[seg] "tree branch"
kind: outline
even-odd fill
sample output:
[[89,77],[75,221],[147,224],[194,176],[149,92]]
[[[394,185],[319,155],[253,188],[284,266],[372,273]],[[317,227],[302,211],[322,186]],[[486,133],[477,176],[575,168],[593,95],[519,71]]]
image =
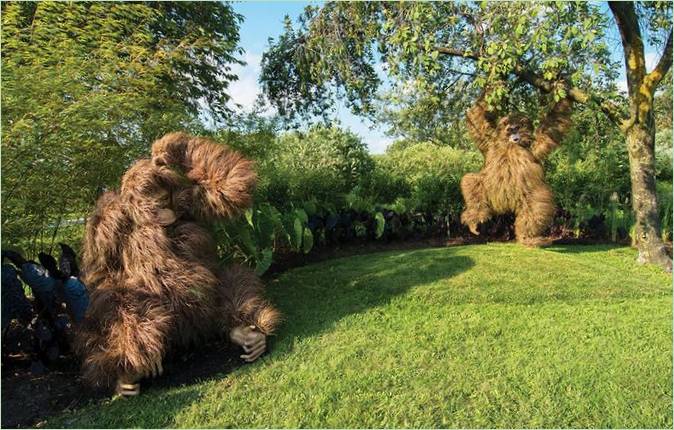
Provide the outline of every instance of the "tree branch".
[[433,49],[442,54],[451,56],[468,58],[477,61],[480,59],[477,55],[463,51],[457,50],[447,47],[436,46]]
[[[624,117],[619,107],[609,101],[588,93],[576,87],[572,87],[565,83],[561,83],[570,98],[577,103],[586,104],[591,103],[597,105],[604,114],[613,122],[621,128],[626,125]],[[520,65],[516,65],[514,72],[528,83],[544,92],[548,93],[553,91],[556,83],[547,80],[525,68]]]
[[[607,116],[612,121],[622,128],[627,124],[619,107],[609,101],[587,93],[576,87],[572,87],[565,83],[561,83],[570,98],[577,103],[585,104],[592,103],[597,105]],[[519,64],[518,63],[512,71],[526,82],[544,92],[548,93],[554,90],[555,85],[559,85],[552,81],[547,80]],[[448,47],[437,46],[433,48],[439,53],[450,56],[467,58],[476,61],[481,60],[478,55]],[[671,45],[669,53],[671,58]]]
[[609,6],[621,36],[626,72],[628,91],[630,95],[638,94],[646,73],[644,52],[642,39],[637,16],[632,2],[622,2],[610,1]]

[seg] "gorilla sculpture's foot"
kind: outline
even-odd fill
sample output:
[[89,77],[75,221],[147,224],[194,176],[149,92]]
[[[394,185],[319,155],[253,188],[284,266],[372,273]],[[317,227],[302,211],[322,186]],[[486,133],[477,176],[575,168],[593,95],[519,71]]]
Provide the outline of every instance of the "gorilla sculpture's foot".
[[124,397],[129,397],[136,396],[140,394],[140,383],[129,378],[120,377],[117,381],[115,390],[115,394]]
[[534,237],[530,238],[523,238],[517,239],[521,244],[525,246],[534,248],[535,247],[543,247],[551,245],[553,240],[549,238],[543,237]]

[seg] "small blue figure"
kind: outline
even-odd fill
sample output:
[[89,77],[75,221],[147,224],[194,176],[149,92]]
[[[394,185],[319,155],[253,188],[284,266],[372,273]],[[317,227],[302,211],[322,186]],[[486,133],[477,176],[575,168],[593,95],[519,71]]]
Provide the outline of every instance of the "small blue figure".
[[83,319],[89,304],[89,299],[88,292],[85,286],[78,278],[72,276],[67,279],[64,285],[64,299],[73,319],[73,323],[80,323]]
[[21,282],[18,277],[16,269],[11,264],[2,264],[2,285],[1,283],[2,293],[1,297],[2,305],[1,309],[2,315],[1,329],[3,333],[13,319],[18,319],[26,323],[30,322],[32,315],[32,307],[26,296]]

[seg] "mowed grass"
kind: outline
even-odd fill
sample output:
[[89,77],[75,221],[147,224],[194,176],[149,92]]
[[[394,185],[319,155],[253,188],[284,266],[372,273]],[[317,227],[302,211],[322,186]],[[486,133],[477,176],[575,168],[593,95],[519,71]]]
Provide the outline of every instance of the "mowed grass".
[[271,351],[258,362],[189,386],[149,390],[136,399],[107,401],[47,422],[47,426],[98,427],[507,427],[567,427],[672,428],[672,278],[656,268],[637,266],[633,249],[605,246],[565,246],[532,250],[513,244],[491,244],[422,250],[391,252],[333,260],[289,271],[268,286],[269,295],[286,316],[286,322],[271,344]]

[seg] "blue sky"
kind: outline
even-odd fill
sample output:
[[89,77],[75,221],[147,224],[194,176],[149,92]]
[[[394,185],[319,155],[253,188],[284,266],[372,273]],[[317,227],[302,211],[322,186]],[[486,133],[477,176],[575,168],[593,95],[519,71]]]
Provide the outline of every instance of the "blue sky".
[[[240,29],[240,45],[245,49],[244,60],[248,65],[241,67],[235,67],[234,71],[238,74],[239,80],[231,84],[230,93],[234,102],[239,104],[246,108],[252,107],[260,90],[258,79],[260,72],[260,62],[262,54],[268,46],[268,37],[276,38],[282,33],[284,16],[288,15],[293,19],[297,18],[301,13],[306,5],[318,3],[303,1],[251,1],[234,3],[233,7],[236,12],[244,16]],[[361,137],[372,153],[382,153],[393,139],[384,134],[384,129],[374,126],[370,121],[354,116],[342,105],[337,108],[336,118],[346,127],[350,129]],[[623,59],[619,36],[612,25],[609,37],[610,46],[613,50],[614,58],[620,61],[621,71],[619,87],[625,89]],[[659,56],[650,45],[646,50],[647,67],[650,71]]]
[[[233,70],[239,74],[239,80],[231,85],[230,94],[234,102],[246,107],[252,106],[260,90],[258,79],[260,71],[260,62],[262,54],[268,46],[268,37],[276,38],[282,33],[284,16],[288,15],[293,19],[297,18],[302,12],[304,7],[312,3],[303,1],[291,2],[286,1],[272,2],[250,2],[234,3],[233,7],[236,12],[244,16],[240,29],[240,44],[246,51],[244,59],[248,64],[244,67],[237,67]],[[372,153],[382,153],[393,139],[385,135],[383,129],[373,128],[371,122],[355,116],[342,105],[337,108],[336,116],[343,125],[361,137]]]

